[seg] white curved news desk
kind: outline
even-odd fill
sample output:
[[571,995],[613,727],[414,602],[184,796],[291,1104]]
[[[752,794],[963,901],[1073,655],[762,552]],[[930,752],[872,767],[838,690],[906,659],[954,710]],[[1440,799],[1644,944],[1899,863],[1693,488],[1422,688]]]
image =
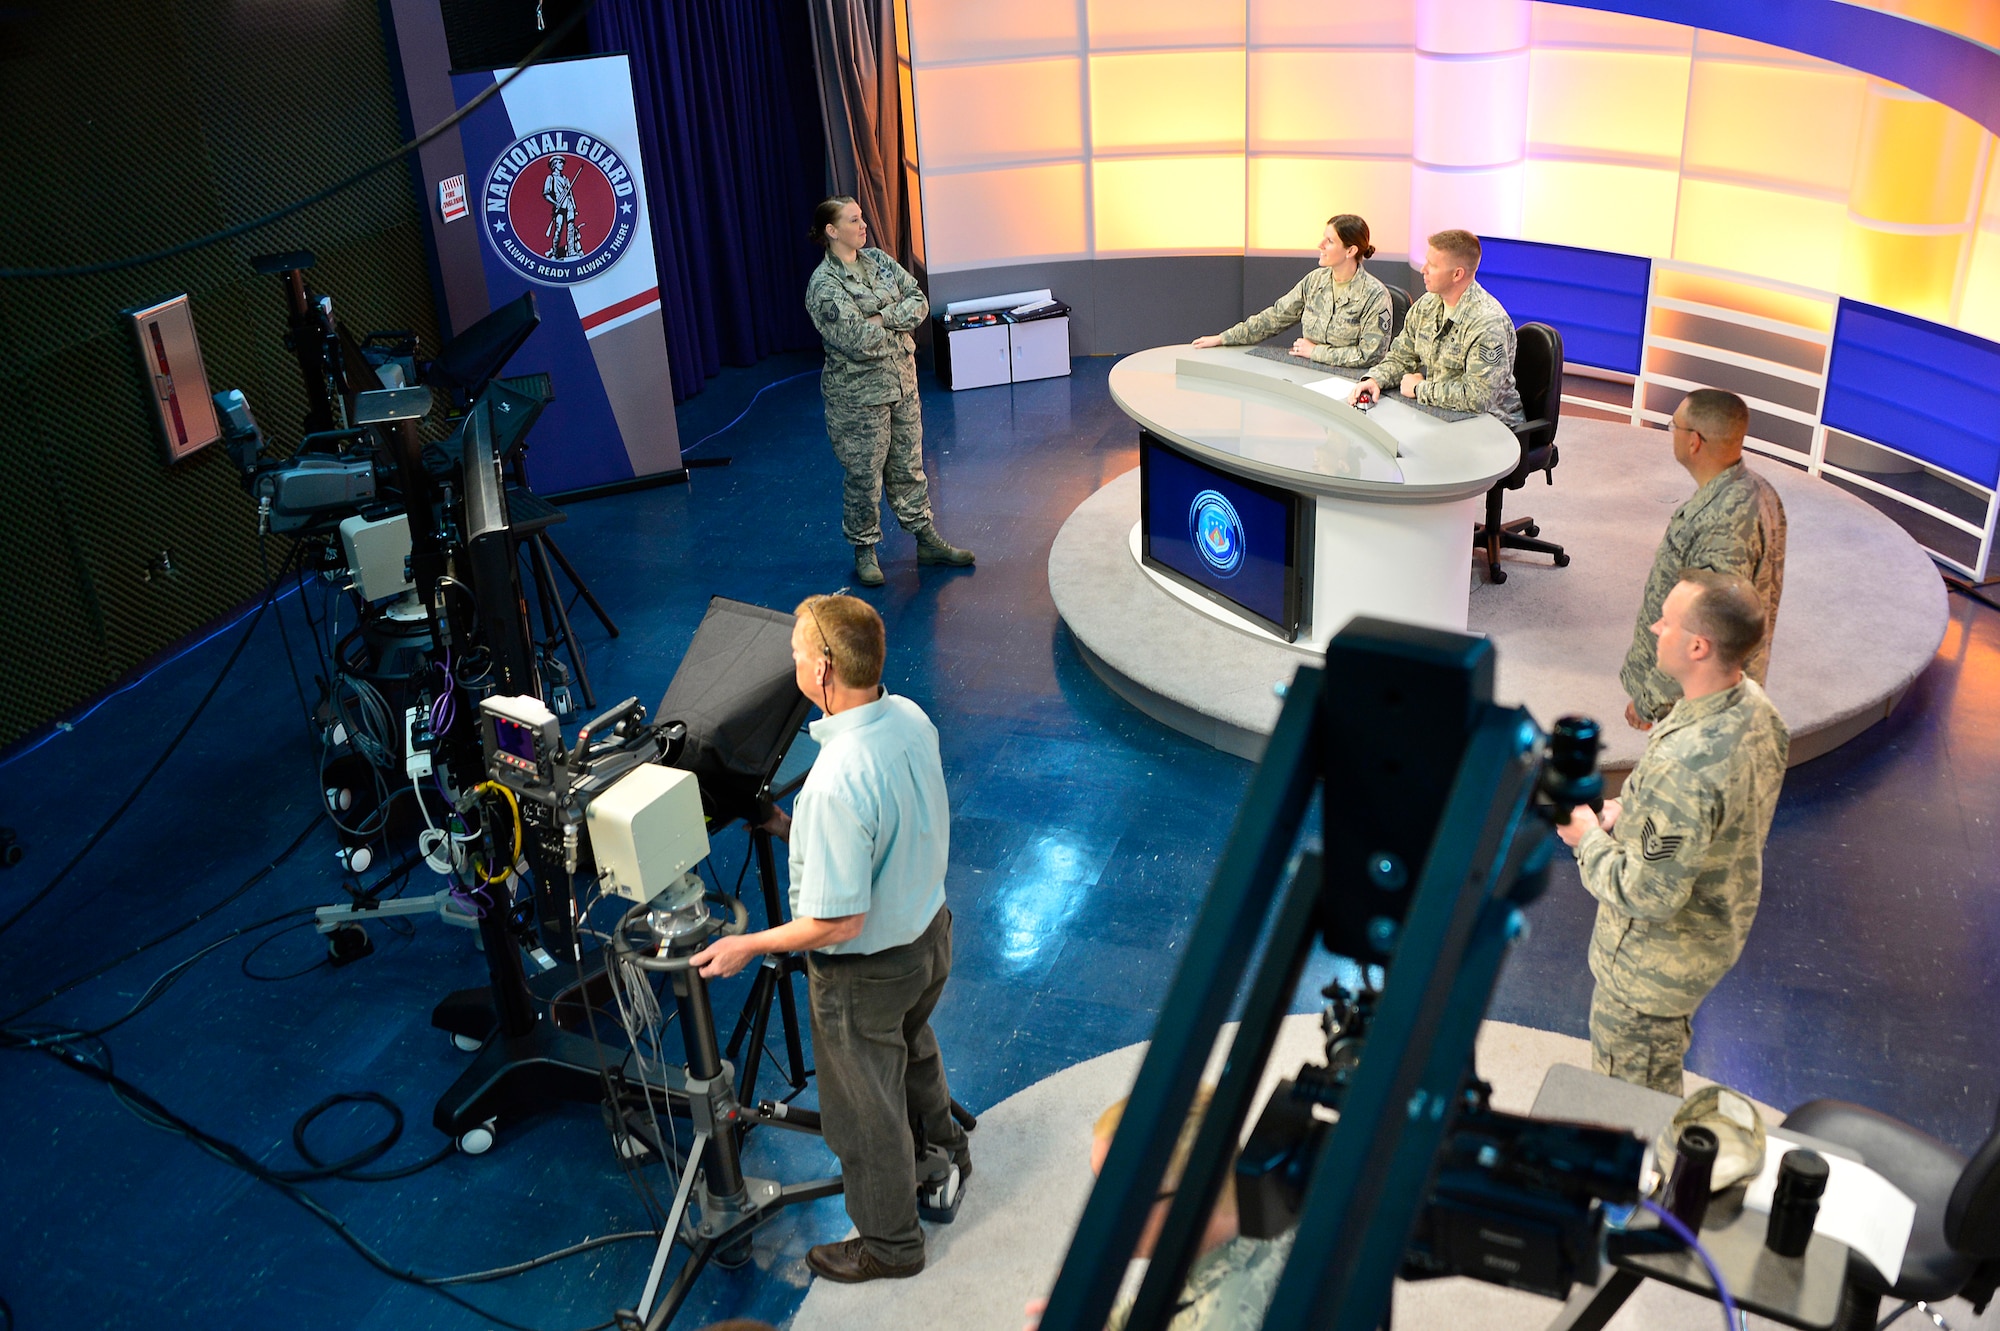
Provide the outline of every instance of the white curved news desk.
[[[1513,432],[1491,415],[1445,421],[1390,395],[1365,414],[1345,402],[1355,380],[1250,355],[1242,348],[1197,349],[1186,345],[1152,348],[1121,359],[1108,376],[1111,396],[1138,424],[1218,469],[1314,497],[1316,508],[1310,629],[1302,631],[1296,647],[1316,654],[1351,616],[1368,614],[1462,631],[1467,627],[1472,530],[1485,492],[1518,464],[1519,446]],[[1147,575],[1188,605],[1273,643],[1279,637],[1146,568]],[[1138,559],[1137,525],[1130,542]]]

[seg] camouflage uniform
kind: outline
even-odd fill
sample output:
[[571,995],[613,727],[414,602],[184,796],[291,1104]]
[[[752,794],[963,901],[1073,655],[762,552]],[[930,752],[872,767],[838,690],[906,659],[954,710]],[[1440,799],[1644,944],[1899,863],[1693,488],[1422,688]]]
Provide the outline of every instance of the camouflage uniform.
[[[903,529],[914,533],[930,527],[932,520],[922,456],[922,427],[911,332],[928,316],[929,305],[914,277],[881,250],[863,249],[853,264],[843,264],[830,250],[809,279],[805,306],[826,347],[822,386],[828,435],[846,474],[843,490],[843,532],[849,544],[871,546],[881,541],[880,507],[885,481],[891,509]],[[881,327],[867,321],[875,313],[883,316]]]
[[1744,666],[1745,675],[1764,684],[1783,584],[1787,526],[1782,503],[1771,485],[1739,461],[1712,478],[1673,514],[1659,546],[1645,589],[1632,642],[1620,674],[1621,684],[1642,718],[1656,721],[1665,716],[1682,694],[1679,685],[1657,668],[1657,640],[1650,630],[1685,567],[1743,576],[1754,585],[1766,615],[1764,640]]
[[1380,360],[1388,346],[1393,326],[1390,296],[1381,282],[1361,269],[1344,284],[1335,280],[1330,269],[1316,268],[1269,308],[1221,333],[1224,345],[1241,345],[1263,341],[1295,322],[1301,322],[1304,336],[1316,344],[1310,359],[1332,366],[1366,368]]
[[[1194,1260],[1166,1331],[1258,1331],[1290,1254],[1296,1229],[1265,1241],[1239,1236]],[[1121,1303],[1106,1322],[1106,1331],[1125,1331],[1132,1310],[1130,1303]]]
[[1739,957],[1760,901],[1762,853],[1786,767],[1789,732],[1759,685],[1746,678],[1730,688],[1693,700],[1682,699],[1651,734],[1646,751],[1625,783],[1618,820],[1610,834],[1593,827],[1574,848],[1584,886],[1599,902],[1588,962],[1597,982],[1590,1022],[1595,1069],[1678,1095],[1692,1012]]
[[1398,393],[1403,375],[1417,371],[1425,376],[1416,393],[1417,402],[1441,408],[1490,414],[1512,427],[1525,419],[1514,376],[1516,334],[1509,314],[1475,281],[1466,288],[1455,307],[1447,310],[1441,297],[1428,292],[1412,305],[1402,330],[1372,374],[1387,395]]

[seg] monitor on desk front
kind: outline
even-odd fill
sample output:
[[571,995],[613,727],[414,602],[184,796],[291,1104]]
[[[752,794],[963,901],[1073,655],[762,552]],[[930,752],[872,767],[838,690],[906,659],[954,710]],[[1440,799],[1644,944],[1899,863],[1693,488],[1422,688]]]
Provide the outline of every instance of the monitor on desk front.
[[1146,430],[1141,433],[1141,552],[1144,565],[1209,599],[1222,604],[1290,642],[1310,627],[1313,499],[1284,488],[1236,476],[1197,459]]

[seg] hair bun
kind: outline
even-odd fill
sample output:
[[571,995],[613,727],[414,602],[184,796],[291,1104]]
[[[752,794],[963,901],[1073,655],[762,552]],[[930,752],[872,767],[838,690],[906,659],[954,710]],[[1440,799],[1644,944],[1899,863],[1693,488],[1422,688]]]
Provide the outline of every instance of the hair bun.
[[1359,258],[1365,260],[1372,257],[1376,252],[1376,248],[1371,243],[1362,248]]

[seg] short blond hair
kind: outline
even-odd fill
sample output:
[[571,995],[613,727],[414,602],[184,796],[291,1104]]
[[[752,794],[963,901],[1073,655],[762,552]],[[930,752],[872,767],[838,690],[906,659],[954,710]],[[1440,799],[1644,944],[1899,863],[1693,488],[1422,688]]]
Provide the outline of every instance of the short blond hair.
[[1476,272],[1481,260],[1482,248],[1479,239],[1472,232],[1461,229],[1448,229],[1432,234],[1428,239],[1429,246],[1454,259],[1470,273]]
[[882,619],[870,604],[848,595],[814,595],[803,600],[794,611],[795,618],[808,626],[805,642],[818,646],[824,658],[831,662],[835,678],[847,688],[872,688],[880,685],[886,653],[886,635]]
[[[1177,1192],[1181,1184],[1201,1125],[1211,1105],[1215,1089],[1214,1084],[1202,1084],[1196,1092],[1158,1188],[1159,1193]],[[1093,1126],[1093,1141],[1109,1144],[1116,1133],[1130,1098],[1122,1098],[1106,1108]],[[1235,1206],[1234,1169],[1225,1176],[1216,1204]]]

